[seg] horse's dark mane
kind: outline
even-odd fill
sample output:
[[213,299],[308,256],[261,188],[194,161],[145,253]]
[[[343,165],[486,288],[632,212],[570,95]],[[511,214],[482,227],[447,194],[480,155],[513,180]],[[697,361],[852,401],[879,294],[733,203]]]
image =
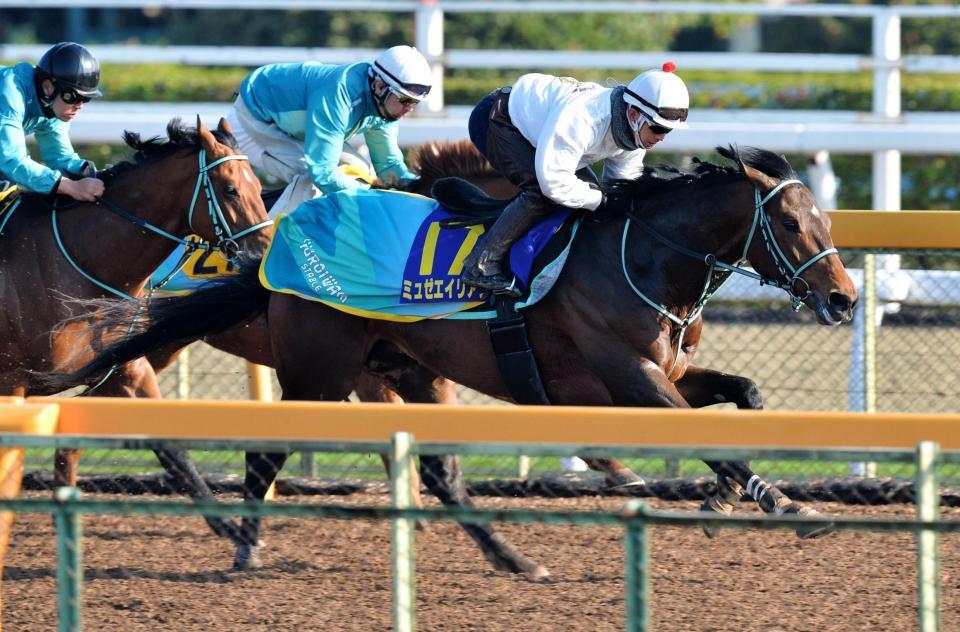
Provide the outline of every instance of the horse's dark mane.
[[672,166],[662,165],[657,168],[647,168],[637,180],[618,184],[618,186],[627,187],[635,193],[649,197],[669,192],[674,194],[678,187],[686,187],[693,183],[704,185],[723,183],[742,179],[744,175],[742,165],[747,165],[779,180],[798,178],[797,174],[789,163],[783,156],[767,150],[753,147],[739,147],[734,144],[727,147],[717,147],[716,151],[722,156],[735,162],[735,165],[720,165],[694,158],[696,164],[692,172],[684,172]]
[[481,177],[497,178],[501,176],[479,152],[470,141],[463,140],[449,143],[433,142],[427,143],[418,146],[411,151],[408,157],[408,163],[412,171],[419,174],[425,180],[434,181],[443,177],[458,176],[466,179]]
[[[126,130],[123,134],[124,142],[136,152],[131,160],[124,161],[98,173],[98,177],[108,181],[120,174],[135,168],[152,164],[181,151],[198,151],[202,146],[199,132],[196,127],[187,127],[179,117],[171,119],[166,128],[167,138],[157,136],[144,140],[140,134]],[[215,128],[210,130],[218,142],[236,150],[238,146],[233,135]]]

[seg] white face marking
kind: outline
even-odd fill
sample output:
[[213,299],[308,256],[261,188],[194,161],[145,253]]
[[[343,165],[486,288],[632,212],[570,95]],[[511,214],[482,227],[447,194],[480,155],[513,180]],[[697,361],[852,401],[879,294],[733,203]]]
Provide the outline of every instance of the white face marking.
[[815,217],[820,217],[820,212],[818,208],[814,205],[812,205],[810,210],[810,214]]
[[242,169],[242,173],[245,180],[249,183],[253,182],[253,175],[249,165],[244,165]]

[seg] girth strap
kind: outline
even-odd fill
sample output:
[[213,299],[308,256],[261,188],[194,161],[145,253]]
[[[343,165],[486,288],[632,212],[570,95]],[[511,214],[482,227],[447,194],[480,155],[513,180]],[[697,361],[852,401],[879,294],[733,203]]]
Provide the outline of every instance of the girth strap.
[[487,321],[487,325],[500,374],[510,394],[518,404],[535,405],[547,405],[551,403],[544,389],[533,353],[527,335],[524,316],[515,309],[516,300],[504,295],[497,295],[495,299],[497,312],[496,318]]

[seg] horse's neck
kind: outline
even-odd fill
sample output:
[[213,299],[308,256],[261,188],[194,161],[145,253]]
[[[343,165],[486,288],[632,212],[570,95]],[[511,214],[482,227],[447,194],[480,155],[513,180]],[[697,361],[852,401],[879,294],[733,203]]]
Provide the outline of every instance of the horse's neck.
[[[642,220],[665,238],[696,253],[716,256],[717,260],[732,264],[740,258],[752,218],[752,192],[743,186],[720,186],[683,202],[642,213]],[[708,268],[705,263],[668,247],[644,231],[638,224],[632,222],[626,238],[624,255],[630,281],[647,296],[681,317],[691,310],[702,294]],[[609,277],[615,286],[632,293],[623,280],[624,270],[621,258],[624,221],[602,223],[591,231],[589,223],[584,226],[590,234],[588,249],[596,253],[604,253],[602,266],[610,270]]]
[[[63,246],[80,268],[98,280],[124,292],[131,293],[140,288],[177,245],[174,241],[140,227],[103,206],[85,204],[57,213],[57,222]],[[188,230],[188,211],[193,189],[191,172],[180,165],[174,166],[173,161],[183,159],[172,157],[117,175],[108,186],[103,197],[114,205],[172,235],[183,236]]]

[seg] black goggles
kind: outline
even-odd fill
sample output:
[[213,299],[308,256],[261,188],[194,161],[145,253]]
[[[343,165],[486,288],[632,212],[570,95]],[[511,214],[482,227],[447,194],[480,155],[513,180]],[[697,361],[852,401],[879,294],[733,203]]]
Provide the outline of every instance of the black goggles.
[[658,114],[662,118],[666,120],[673,121],[686,122],[688,115],[688,108],[657,107],[650,103],[628,88],[625,88],[626,92],[645,106]]
[[61,99],[68,105],[83,104],[87,103],[91,101],[91,97],[85,96],[80,94],[74,90],[61,91],[60,95]]

